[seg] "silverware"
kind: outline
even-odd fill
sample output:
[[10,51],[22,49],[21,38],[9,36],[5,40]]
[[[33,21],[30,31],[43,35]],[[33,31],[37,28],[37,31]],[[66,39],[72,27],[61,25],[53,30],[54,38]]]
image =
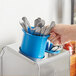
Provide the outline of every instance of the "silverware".
[[36,18],[38,19],[35,19],[34,23],[34,27],[37,27],[39,25],[37,24],[41,22],[41,18]]
[[56,50],[62,50],[63,48],[63,46],[61,45],[57,46],[60,47]]
[[36,35],[40,35],[41,28],[40,27],[36,27],[32,30],[34,30],[34,33],[32,34]]
[[34,26],[37,27],[39,26],[41,28],[45,25],[45,21],[40,18],[37,18],[34,22]]
[[47,26],[45,26],[41,28],[41,35],[44,35],[44,33],[46,29]]
[[31,26],[27,18],[26,17],[22,17],[23,22],[21,22],[23,23],[19,22],[20,24],[27,33],[28,31],[28,26],[30,29],[32,33],[33,30],[33,34],[37,35],[35,34],[40,35],[48,35],[53,27],[55,26],[55,22],[53,20],[50,25],[51,26],[43,26],[45,25],[45,21],[43,19],[39,18],[35,19],[34,24],[34,28],[31,28]]
[[42,18],[41,23],[42,21],[42,28],[45,24],[45,22]]
[[51,50],[54,51],[55,51],[60,47],[56,46],[53,46]]
[[26,32],[27,32],[27,29],[25,24],[23,23],[25,22],[19,22],[19,23]]
[[55,26],[55,22],[53,20],[48,28],[47,26],[47,28],[44,33],[44,35],[48,35],[53,27]]
[[51,50],[54,51],[62,50],[62,47],[60,46],[53,46]]
[[50,29],[52,29],[55,25],[55,21],[52,21],[50,25]]
[[56,50],[62,50],[62,48],[60,47]]
[[24,22],[26,27],[28,28],[28,27],[32,30],[31,26],[29,22],[26,17],[22,17],[22,19]]
[[41,31],[40,27],[36,27],[35,33],[38,33],[40,36],[40,31]]
[[45,21],[43,20],[41,20],[36,26],[40,27],[41,28],[45,25]]
[[[37,32],[40,33],[40,35],[43,34],[43,31],[41,32],[41,30],[44,30],[44,28],[42,28],[45,25],[45,21],[40,18],[38,18],[34,21],[34,27],[35,27],[34,29],[36,34]],[[37,27],[37,28],[36,27]],[[35,29],[36,28],[36,29]]]

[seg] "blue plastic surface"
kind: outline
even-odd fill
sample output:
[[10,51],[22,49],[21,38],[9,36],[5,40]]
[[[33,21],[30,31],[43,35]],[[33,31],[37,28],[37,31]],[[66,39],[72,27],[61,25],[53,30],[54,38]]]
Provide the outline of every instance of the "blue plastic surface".
[[52,50],[53,44],[54,43],[50,43],[49,51],[51,48]]
[[46,45],[46,50],[48,50],[49,44],[49,42],[47,42]]
[[53,45],[53,43],[52,43],[48,41],[47,40],[46,46],[46,50],[48,50],[52,49]]
[[53,46],[53,44],[51,42],[49,47],[49,42],[47,42],[46,47],[45,53],[46,52],[52,54],[58,54],[62,51],[60,50],[55,50],[57,51],[51,50]]
[[20,51],[25,55],[28,56],[35,58],[43,58],[44,56],[46,45],[47,40],[49,36],[50,35],[45,36],[41,36],[31,35],[34,33],[29,30],[31,29],[28,29],[28,32],[30,33],[25,32],[25,30],[23,30],[24,34],[23,39],[21,46],[20,50],[21,49]]

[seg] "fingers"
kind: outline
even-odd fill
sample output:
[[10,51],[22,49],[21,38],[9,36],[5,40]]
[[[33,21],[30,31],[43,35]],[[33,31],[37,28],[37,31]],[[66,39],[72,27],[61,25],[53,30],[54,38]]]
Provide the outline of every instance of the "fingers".
[[56,40],[52,43],[55,45],[57,45],[61,43],[57,40]]
[[50,37],[48,39],[54,44],[60,44],[61,43],[61,39],[59,35],[58,35],[53,32],[54,33],[51,33]]
[[50,41],[54,44],[60,44],[59,36],[57,36],[51,40]]
[[51,40],[55,38],[56,36],[56,35],[53,31],[51,34],[50,32],[50,37],[47,39]]
[[50,41],[54,42],[58,40],[59,36],[57,36],[52,39]]

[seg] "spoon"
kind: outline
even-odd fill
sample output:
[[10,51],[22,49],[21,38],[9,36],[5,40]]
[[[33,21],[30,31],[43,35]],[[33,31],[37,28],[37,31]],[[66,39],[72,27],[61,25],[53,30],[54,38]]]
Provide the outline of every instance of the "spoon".
[[34,27],[35,27],[39,26],[40,28],[44,26],[45,25],[45,21],[43,19],[39,18],[37,18],[34,22]]
[[34,27],[37,27],[39,25],[37,24],[41,22],[41,18],[36,18],[38,19],[35,19],[34,23]]
[[42,20],[35,26],[39,26],[41,28],[45,25],[45,21],[43,20]]
[[[34,21],[34,27],[35,27],[34,29],[36,33],[38,31],[39,34],[41,32],[42,28],[45,25],[45,21],[40,18],[38,18]],[[43,31],[42,31],[42,34],[43,34]],[[40,28],[38,28],[39,26]],[[44,30],[44,27],[43,30]],[[37,27],[37,28],[36,27]],[[35,28],[36,28],[36,29]]]
[[45,30],[44,35],[48,35],[53,27],[55,26],[55,22],[53,21],[52,21],[49,27]]

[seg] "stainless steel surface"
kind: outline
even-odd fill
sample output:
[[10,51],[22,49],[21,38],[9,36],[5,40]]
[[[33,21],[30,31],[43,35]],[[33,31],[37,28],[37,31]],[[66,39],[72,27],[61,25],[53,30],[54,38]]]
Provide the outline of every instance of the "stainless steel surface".
[[[40,35],[41,28],[39,27],[35,27],[35,29],[36,29],[34,34],[37,35]],[[37,34],[37,33],[38,33],[39,34]]]
[[1,50],[0,55],[0,76],[3,76],[3,57],[4,51]]
[[2,61],[1,57],[2,57],[0,52],[0,75],[1,76],[2,72],[1,71],[2,70],[1,65],[1,61]]
[[43,27],[45,25],[45,21],[43,19],[41,20],[42,26],[39,27]]
[[23,29],[27,32],[28,31],[26,25],[22,22],[23,23],[19,22]]
[[43,20],[44,19],[39,18],[35,19],[34,23],[34,27],[40,27],[41,28],[45,25],[45,21]]
[[53,20],[50,25],[50,26],[47,27],[44,33],[44,35],[46,35],[50,34],[51,29],[55,26],[55,22]]
[[45,29],[46,31],[46,26],[45,26],[41,28],[41,35],[44,35]]
[[68,51],[61,51],[63,52],[55,56],[48,56],[48,55],[46,52],[45,58],[36,62],[35,62],[23,55],[19,52],[19,48],[20,44],[16,43],[16,44],[9,45],[4,48],[3,51],[5,52],[3,56],[3,76],[70,76],[70,56]]
[[3,56],[3,76],[39,76],[39,74],[37,70],[38,70],[38,65],[30,59],[29,59],[18,52],[12,48],[6,47],[4,49],[5,52]]
[[35,19],[34,23],[34,27],[37,27],[39,25],[37,24],[41,22],[41,18],[36,18],[38,19]]
[[51,50],[56,51],[58,48],[58,46],[55,46],[54,48],[53,46]]
[[32,30],[31,26],[27,18],[26,17],[22,17],[22,19],[24,22],[26,28],[28,29],[28,27]]

